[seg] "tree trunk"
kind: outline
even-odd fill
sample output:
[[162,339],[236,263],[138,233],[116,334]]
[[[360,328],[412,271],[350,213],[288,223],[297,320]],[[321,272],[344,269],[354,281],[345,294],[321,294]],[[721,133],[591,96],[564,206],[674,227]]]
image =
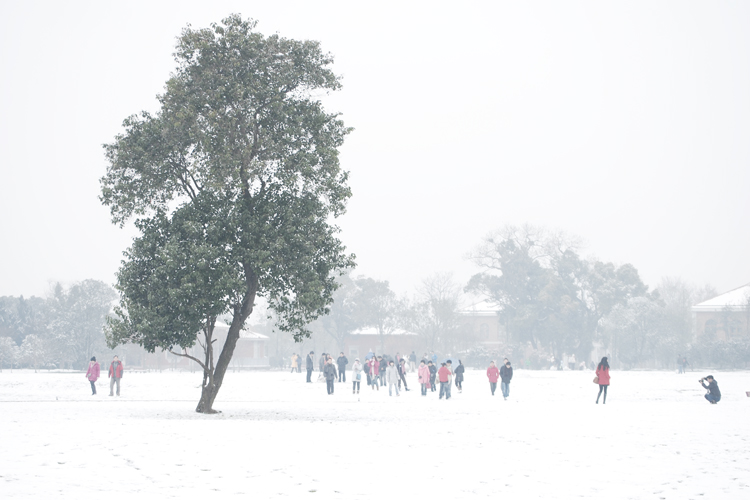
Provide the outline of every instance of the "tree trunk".
[[[225,373],[228,368],[239,337],[240,331],[246,320],[252,313],[256,294],[258,287],[258,281],[255,273],[251,270],[249,265],[244,264],[248,288],[241,305],[234,308],[233,320],[228,332],[226,341],[223,347],[215,368],[212,373],[204,374],[204,379],[208,375],[208,383],[204,383],[200,400],[195,412],[210,414],[218,413],[213,408],[214,401],[221,387]],[[211,354],[213,349],[209,338],[207,348]],[[205,366],[210,370],[210,364]]]

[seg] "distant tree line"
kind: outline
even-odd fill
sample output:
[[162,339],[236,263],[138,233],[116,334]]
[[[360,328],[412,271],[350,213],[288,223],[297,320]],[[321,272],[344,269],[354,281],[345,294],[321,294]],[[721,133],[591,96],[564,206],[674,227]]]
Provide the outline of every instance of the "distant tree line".
[[[469,256],[481,270],[463,286],[455,282],[450,274],[435,274],[423,281],[412,297],[399,297],[391,290],[388,282],[366,277],[341,276],[329,313],[309,325],[315,341],[305,340],[305,347],[315,346],[328,352],[343,350],[345,336],[360,328],[373,327],[383,338],[399,328],[419,334],[423,348],[446,354],[462,354],[472,364],[480,365],[500,353],[491,353],[461,320],[463,292],[484,298],[499,308],[498,320],[505,332],[503,355],[513,356],[530,368],[548,368],[558,360],[573,354],[579,362],[590,360],[592,351],[605,354],[620,368],[673,368],[679,356],[685,356],[695,364],[728,367],[744,367],[750,360],[750,336],[725,342],[712,337],[696,337],[690,307],[719,294],[710,286],[697,287],[676,278],[663,278],[653,290],[643,283],[635,266],[581,257],[579,240],[566,234],[527,225],[505,227],[487,236]],[[281,339],[281,349],[275,349],[278,357],[301,348]],[[266,333],[277,339],[271,321],[266,327]]]
[[106,345],[104,329],[106,318],[111,311],[117,296],[112,287],[98,280],[85,280],[67,287],[57,283],[46,298],[33,297],[29,298],[8,296],[0,297],[0,368],[57,368],[80,369],[85,368],[91,356],[110,352]]

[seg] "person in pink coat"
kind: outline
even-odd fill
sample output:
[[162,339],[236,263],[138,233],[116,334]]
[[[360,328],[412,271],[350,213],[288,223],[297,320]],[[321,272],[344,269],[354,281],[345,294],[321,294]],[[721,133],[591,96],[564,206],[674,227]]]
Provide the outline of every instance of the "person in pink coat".
[[599,398],[603,391],[604,395],[603,400],[603,404],[606,404],[607,390],[610,383],[609,365],[607,357],[603,357],[596,369],[596,375],[598,379],[599,388],[599,392],[597,397],[596,404],[599,402]]
[[90,383],[92,391],[92,395],[96,395],[96,386],[95,384],[98,379],[100,375],[100,366],[95,357],[92,357],[89,364],[86,376]]
[[418,379],[421,386],[421,392],[422,396],[426,396],[428,388],[430,384],[430,371],[423,359],[420,363],[418,370]]
[[497,386],[497,382],[500,374],[499,370],[496,366],[494,361],[491,361],[486,373],[489,380],[492,394],[494,396]]

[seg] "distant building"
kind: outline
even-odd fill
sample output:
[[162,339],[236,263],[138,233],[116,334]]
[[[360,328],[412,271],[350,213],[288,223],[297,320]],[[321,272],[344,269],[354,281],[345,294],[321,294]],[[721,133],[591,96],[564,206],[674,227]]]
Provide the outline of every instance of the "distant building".
[[351,363],[354,358],[358,357],[362,360],[371,349],[377,355],[388,354],[393,356],[397,351],[402,355],[408,355],[413,350],[418,350],[420,343],[420,339],[418,334],[401,329],[395,329],[391,333],[381,336],[376,327],[367,327],[356,330],[345,336],[344,343],[344,351]]
[[691,310],[694,316],[697,336],[711,335],[723,341],[735,337],[750,335],[750,283],[693,306]]
[[459,311],[461,327],[464,337],[491,350],[496,350],[507,343],[504,325],[501,323],[499,314],[500,308],[486,301],[479,301]]

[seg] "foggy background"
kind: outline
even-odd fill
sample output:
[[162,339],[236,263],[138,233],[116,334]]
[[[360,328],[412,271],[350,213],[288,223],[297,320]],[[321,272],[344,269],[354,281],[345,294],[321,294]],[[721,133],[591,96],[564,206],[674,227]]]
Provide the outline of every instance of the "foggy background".
[[750,138],[750,5],[745,3],[647,2],[607,5],[596,2],[530,2],[514,5],[488,3],[384,2],[369,6],[343,2],[178,2],[105,4],[98,2],[3,2],[0,6],[0,139],[2,174],[0,182],[0,295],[48,295],[51,282],[70,283],[93,278],[110,284],[135,231],[115,228],[97,198],[105,164],[101,144],[113,141],[127,115],[158,108],[156,99],[175,64],[171,56],[177,36],[188,23],[200,29],[235,12],[258,20],[261,33],[316,40],[335,56],[334,72],[343,75],[343,90],[325,99],[328,111],[340,111],[346,124],[355,128],[342,149],[341,163],[350,173],[353,196],[341,221],[343,243],[357,255],[357,273],[388,281],[397,293],[409,292],[425,277],[436,272],[450,272],[464,284],[478,269],[465,258],[487,233],[507,224],[530,223],[578,235],[588,243],[583,254],[635,266],[651,288],[664,276],[677,276],[694,283],[711,283],[720,293],[749,281],[750,232],[747,228]]

